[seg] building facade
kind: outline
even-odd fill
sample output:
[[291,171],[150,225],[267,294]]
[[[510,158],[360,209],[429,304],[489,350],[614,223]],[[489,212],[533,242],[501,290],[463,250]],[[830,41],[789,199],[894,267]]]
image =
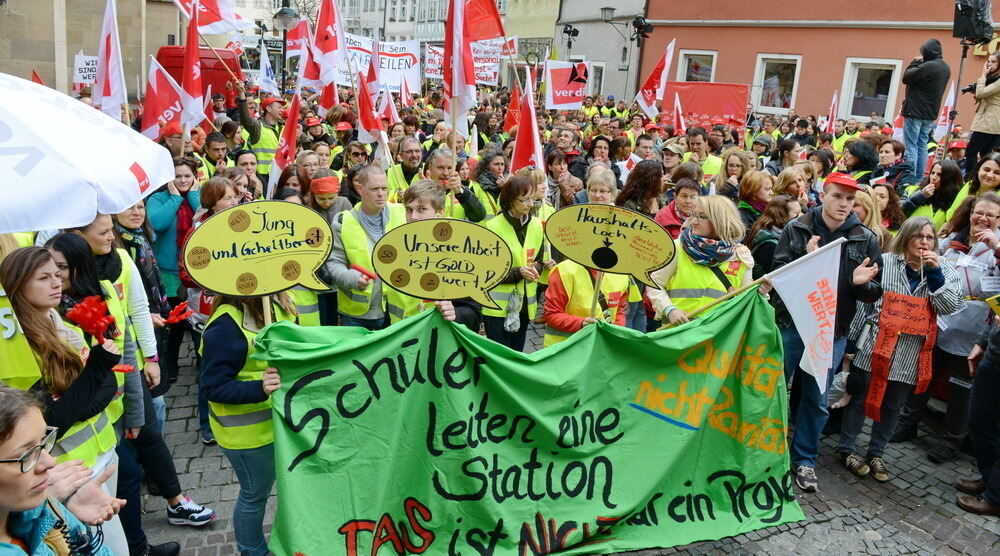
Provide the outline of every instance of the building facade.
[[[72,89],[72,74],[75,55],[82,50],[85,55],[96,56],[106,4],[106,0],[8,0],[0,4],[0,71],[28,79],[34,69],[47,84],[64,93]],[[163,45],[179,44],[184,40],[179,9],[169,0],[116,0],[117,17],[126,84],[130,97],[134,98],[144,84],[148,69],[148,59]]]
[[[810,4],[807,10],[789,10],[787,2],[771,0],[748,3],[711,0],[695,4],[650,2],[647,20],[655,27],[649,39],[644,42],[640,74],[645,77],[660,58],[668,41],[676,39],[676,52],[670,72],[670,80],[750,83],[750,102],[758,113],[785,115],[792,107],[800,114],[827,115],[834,92],[839,92],[838,117],[868,120],[873,113],[891,120],[899,111],[905,92],[901,75],[927,39],[936,38],[942,42],[945,61],[952,67],[952,79],[957,81],[962,49],[957,38],[952,38],[953,3],[934,0],[903,0],[893,3],[875,3],[856,0],[825,4]],[[984,57],[976,55],[976,49],[970,49],[961,85],[973,82],[981,72]],[[960,95],[957,123],[970,124],[974,111],[971,95]]]
[[[559,13],[551,36],[561,60],[581,61],[588,60],[592,62],[592,71],[590,89],[591,94],[613,95],[618,98],[634,98],[639,75],[640,46],[630,39],[632,30],[631,21],[636,17],[645,15],[647,0],[563,0],[560,4]],[[563,32],[567,24],[580,31],[570,45],[569,36]],[[602,19],[602,8],[614,7],[613,16],[609,24]],[[649,5],[660,4],[675,6],[676,2],[662,2],[650,1]]]

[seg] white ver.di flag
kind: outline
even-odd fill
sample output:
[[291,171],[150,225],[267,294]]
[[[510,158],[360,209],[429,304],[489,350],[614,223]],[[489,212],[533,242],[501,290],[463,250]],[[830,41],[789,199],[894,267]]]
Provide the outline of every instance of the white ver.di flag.
[[814,376],[822,393],[826,390],[829,370],[833,364],[833,351],[835,331],[838,287],[842,245],[847,239],[839,238],[834,241],[799,259],[765,276],[780,296],[791,316],[804,345],[804,352],[799,364],[804,371]]

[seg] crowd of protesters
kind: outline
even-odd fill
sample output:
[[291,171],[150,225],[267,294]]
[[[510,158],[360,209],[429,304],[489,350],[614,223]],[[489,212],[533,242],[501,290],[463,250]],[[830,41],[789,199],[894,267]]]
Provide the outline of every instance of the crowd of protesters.
[[[429,308],[514,350],[524,350],[529,324],[544,324],[544,346],[554,345],[600,319],[644,332],[696,320],[695,310],[839,238],[847,239],[841,256],[833,368],[825,385],[798,368],[804,345],[780,297],[762,285],[776,311],[792,402],[790,455],[796,484],[805,493],[819,490],[815,469],[824,430],[838,436],[840,459],[852,473],[884,482],[893,477],[885,445],[913,438],[934,383],[948,384],[946,431],[927,455],[933,462],[953,461],[970,435],[982,477],[958,479],[959,505],[970,511],[1000,516],[1000,404],[1000,327],[986,300],[1000,293],[1000,187],[998,55],[993,54],[972,90],[980,104],[968,138],[959,127],[946,142],[924,129],[894,129],[881,118],[835,120],[826,132],[819,118],[790,111],[782,116],[749,114],[746,122],[716,117],[706,126],[691,125],[684,131],[642,115],[614,96],[586,97],[580,110],[556,113],[538,109],[538,132],[545,151],[545,167],[510,171],[513,142],[522,129],[504,124],[508,91],[484,91],[468,120],[475,135],[450,129],[442,94],[433,87],[397,106],[400,122],[386,122],[388,165],[377,145],[357,141],[358,115],[351,89],[339,91],[345,102],[322,114],[310,89],[269,97],[239,82],[214,99],[217,131],[184,130],[176,123],[161,127],[160,142],[174,159],[175,179],[121,214],[101,215],[82,228],[0,236],[0,279],[41,370],[31,389],[46,401],[41,405],[13,389],[0,388],[0,458],[20,461],[20,473],[52,473],[66,508],[89,524],[103,524],[104,544],[116,554],[178,554],[177,543],[149,546],[142,530],[141,483],[169,501],[168,518],[175,525],[205,526],[216,514],[185,496],[161,431],[169,410],[164,395],[179,374],[179,353],[187,335],[197,348],[201,442],[220,445],[241,484],[233,515],[238,550],[247,555],[268,554],[262,520],[275,477],[270,395],[282,385],[277,371],[252,358],[254,339],[266,320],[291,320],[303,325],[357,326],[376,331]],[[309,205],[327,219],[334,233],[332,253],[320,272],[328,291],[293,290],[271,297],[271,305],[203,290],[186,274],[181,254],[187,236],[213,214],[264,197]],[[432,217],[459,218],[482,224],[502,237],[512,252],[513,267],[491,294],[499,310],[467,300],[431,303],[399,293],[371,273],[373,244],[397,225]],[[554,210],[577,203],[613,204],[653,218],[677,241],[676,258],[652,274],[656,288],[615,274],[598,281],[594,271],[564,258],[547,244],[542,227]],[[67,315],[90,295],[105,300],[120,329],[95,338]],[[301,127],[297,158],[272,181],[273,161],[284,128],[297,121]],[[89,468],[104,482],[104,495],[79,502],[69,481]],[[884,307],[919,306],[920,336],[901,332]],[[866,416],[865,396],[876,383],[878,413],[865,454],[855,445]],[[11,515],[45,510],[36,497],[0,503]],[[35,554],[12,516],[3,541]],[[917,69],[940,57],[940,46],[925,45]],[[907,101],[913,110],[921,77],[911,73]],[[184,301],[191,314],[179,322],[168,322],[171,312]],[[287,114],[288,97],[302,94],[301,113]],[[888,362],[880,355],[886,335],[895,339]],[[126,374],[110,371],[123,362],[141,372]],[[590,314],[596,287],[600,311]],[[831,404],[840,415],[831,431]]]

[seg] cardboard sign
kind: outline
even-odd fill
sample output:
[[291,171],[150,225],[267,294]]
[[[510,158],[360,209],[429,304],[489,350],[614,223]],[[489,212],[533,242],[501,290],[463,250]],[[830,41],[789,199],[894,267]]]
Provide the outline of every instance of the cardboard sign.
[[84,55],[82,50],[75,55],[74,63],[73,78],[73,83],[94,83],[97,69],[97,56],[90,56]]
[[546,223],[545,234],[553,248],[572,260],[588,268],[610,273],[631,275],[641,282],[657,286],[649,274],[670,262],[675,254],[674,242],[668,232],[647,216],[622,208],[610,205],[578,204],[561,209],[550,216]]
[[475,80],[477,85],[487,85],[494,86],[498,85],[499,81],[500,64],[502,55],[502,49],[505,42],[503,38],[472,42],[471,47],[474,65]]
[[[379,42],[379,79],[393,92],[399,92],[401,80],[405,78],[410,91],[419,91],[421,83],[419,40],[397,42]],[[338,84],[352,84],[351,69],[367,71],[371,56],[374,42],[371,38],[345,33],[345,42],[350,58],[350,64],[341,64],[338,68]]]
[[374,248],[373,259],[375,271],[385,284],[407,295],[426,300],[447,300],[471,298],[488,307],[499,309],[487,292],[501,282],[511,268],[512,256],[509,248],[500,236],[485,227],[464,220],[436,218],[414,222],[395,228],[384,235]]
[[545,61],[546,109],[567,110],[576,110],[581,108],[583,99],[586,95],[590,70],[590,62],[566,62],[547,60]]
[[425,48],[424,77],[428,79],[432,79],[443,80],[443,68],[444,52],[443,48],[427,44]]
[[323,291],[330,289],[314,275],[328,257],[332,247],[332,231],[327,221],[319,213],[303,205],[282,201],[259,201],[230,208],[211,217],[192,233],[184,247],[184,261],[191,278],[204,289],[220,294],[235,296],[259,296],[281,292],[298,284],[311,289]]

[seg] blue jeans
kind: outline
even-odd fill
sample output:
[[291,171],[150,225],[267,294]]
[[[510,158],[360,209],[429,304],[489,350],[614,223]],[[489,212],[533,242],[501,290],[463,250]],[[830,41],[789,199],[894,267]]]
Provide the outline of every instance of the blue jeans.
[[233,512],[233,521],[237,546],[242,556],[267,556],[269,553],[263,531],[263,524],[267,501],[275,481],[275,472],[274,447],[273,443],[259,448],[235,450],[221,448],[224,454],[230,462],[238,478],[240,490]]
[[365,319],[341,314],[341,324],[344,326],[355,326],[364,328],[371,331],[376,331],[387,327],[389,323],[387,315],[379,319]]
[[152,397],[152,404],[161,429],[166,420],[166,416],[167,408],[164,396]]
[[[880,409],[880,420],[872,423],[871,435],[866,457],[882,457],[886,446],[894,434],[900,415],[902,406],[915,387],[906,383],[895,381],[888,381]],[[838,453],[855,453],[855,440],[862,430],[866,417],[865,407],[867,394],[872,374],[857,368],[852,368],[851,372],[861,373],[864,378],[865,388],[864,392],[854,395],[844,409]]]
[[903,130],[904,136],[905,158],[913,161],[915,175],[917,179],[922,179],[926,168],[927,154],[927,145],[929,141],[929,136],[936,123],[936,120],[923,120],[909,117],[905,117]]
[[627,328],[639,331],[645,333],[647,328],[647,317],[645,307],[642,300],[635,302],[630,302],[628,306],[628,313],[626,321]]
[[210,428],[209,409],[206,390],[200,387],[202,380],[202,368],[199,363],[197,371],[198,383],[198,413],[200,433],[203,439],[213,439],[214,435]]
[[844,353],[846,341],[843,337],[834,340],[832,367],[828,371],[826,388],[821,394],[818,383],[812,375],[799,370],[798,366],[804,352],[804,345],[794,325],[789,327],[779,327],[784,349],[785,380],[790,385],[793,377],[801,382],[801,393],[796,414],[795,431],[790,448],[790,454],[793,466],[802,465],[813,467],[818,456],[819,444],[823,429],[829,416],[827,404],[827,396],[834,377],[834,370],[840,366]]

